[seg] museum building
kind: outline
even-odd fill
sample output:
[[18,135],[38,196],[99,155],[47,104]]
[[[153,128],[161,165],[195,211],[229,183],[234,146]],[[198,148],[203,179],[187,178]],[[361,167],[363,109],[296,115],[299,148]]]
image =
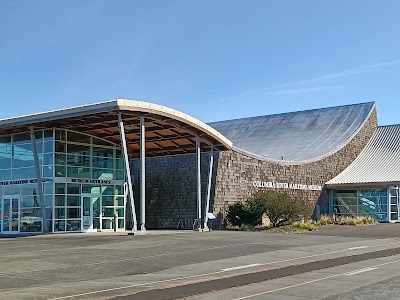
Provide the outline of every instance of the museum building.
[[224,226],[226,210],[234,202],[247,200],[256,190],[271,190],[284,191],[314,206],[316,217],[324,213],[332,213],[335,208],[343,215],[355,216],[370,215],[381,222],[399,222],[399,202],[400,126],[378,126],[375,102],[223,121],[206,124],[186,114],[167,107],[146,102],[120,99],[94,104],[0,120],[0,224],[1,234],[16,234],[145,230],[149,228],[178,228],[197,229],[206,228],[209,216],[216,216],[215,226]]

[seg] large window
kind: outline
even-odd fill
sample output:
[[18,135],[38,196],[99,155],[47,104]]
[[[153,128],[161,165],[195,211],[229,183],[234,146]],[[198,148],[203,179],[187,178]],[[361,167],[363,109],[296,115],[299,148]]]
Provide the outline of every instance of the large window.
[[388,200],[387,189],[365,189],[363,190],[339,190],[333,191],[332,204],[333,211],[336,209],[343,216],[349,216],[353,217],[360,216],[372,216],[378,221],[388,221]]
[[[32,144],[29,133],[20,133],[22,134],[17,134],[0,137],[0,181],[29,179],[36,178],[36,174]],[[40,169],[43,177],[53,177],[53,152],[54,154],[53,130],[42,130],[38,131],[35,131],[35,138],[39,161]]]
[[[4,196],[15,195],[20,196],[20,232],[36,232],[41,231],[42,224],[41,209],[37,184],[24,184],[20,185],[0,186],[0,199]],[[45,201],[47,222],[50,229],[52,228],[53,198],[53,183],[43,183],[43,189]],[[1,204],[0,207],[0,223],[2,218],[1,209]]]
[[101,228],[102,230],[113,229],[114,215],[117,216],[117,229],[125,229],[125,207],[123,191],[123,187],[118,185],[100,185],[86,184],[64,183],[55,183],[55,189],[54,222],[54,232],[73,231],[78,231],[82,230],[81,226],[82,212],[82,194],[87,195],[89,194],[98,196],[96,204],[97,206],[93,209],[93,213],[97,216],[100,212]]
[[124,180],[123,162],[121,156],[121,150],[115,145],[106,141],[90,136],[68,131],[60,130],[56,130],[55,139],[55,177],[85,178],[111,180]]

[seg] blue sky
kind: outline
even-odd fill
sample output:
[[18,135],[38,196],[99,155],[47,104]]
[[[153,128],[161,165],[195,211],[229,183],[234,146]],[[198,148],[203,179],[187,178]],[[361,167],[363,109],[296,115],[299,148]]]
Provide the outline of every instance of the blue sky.
[[2,0],[0,4],[0,99],[1,103],[0,118],[120,98],[149,101],[172,107],[199,118],[205,122],[362,102],[376,101],[380,125],[400,123],[400,1],[336,0],[295,1],[239,0],[202,0],[84,1],[79,0],[57,1],[20,1]]

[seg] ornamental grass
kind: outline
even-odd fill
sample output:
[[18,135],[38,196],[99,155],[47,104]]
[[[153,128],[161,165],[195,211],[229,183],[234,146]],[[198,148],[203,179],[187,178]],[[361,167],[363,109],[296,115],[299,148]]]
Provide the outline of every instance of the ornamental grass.
[[370,216],[362,217],[347,217],[347,216],[341,218],[340,223],[342,225],[356,226],[369,225],[376,224],[377,222],[375,219]]

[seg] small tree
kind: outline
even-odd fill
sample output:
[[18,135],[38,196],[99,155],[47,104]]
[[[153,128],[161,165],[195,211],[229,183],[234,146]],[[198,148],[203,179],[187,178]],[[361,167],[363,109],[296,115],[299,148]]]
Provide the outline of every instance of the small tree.
[[291,198],[290,195],[284,192],[266,191],[261,191],[255,193],[252,198],[253,201],[257,202],[262,204],[264,211],[269,218],[272,226],[275,227],[286,224],[291,223],[297,220],[301,214],[304,216],[307,212],[307,207],[304,202]]
[[265,209],[263,203],[255,199],[250,199],[243,203],[236,203],[230,206],[229,207],[227,213],[227,219],[232,225],[241,227],[242,225],[246,225],[255,226],[261,224],[261,220]]

